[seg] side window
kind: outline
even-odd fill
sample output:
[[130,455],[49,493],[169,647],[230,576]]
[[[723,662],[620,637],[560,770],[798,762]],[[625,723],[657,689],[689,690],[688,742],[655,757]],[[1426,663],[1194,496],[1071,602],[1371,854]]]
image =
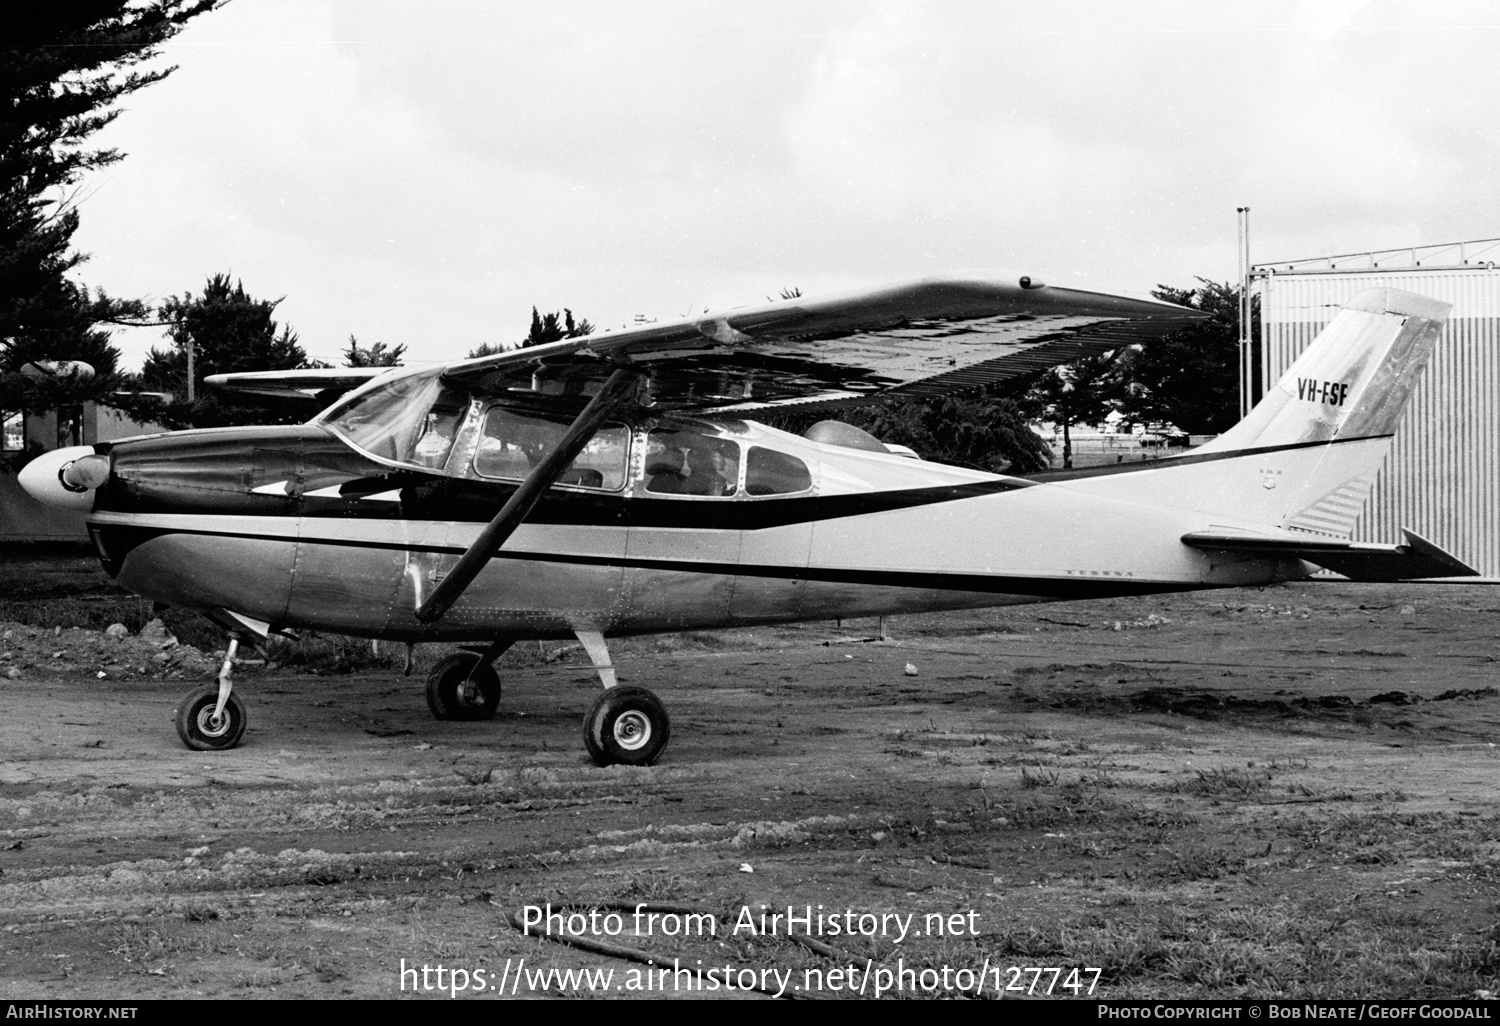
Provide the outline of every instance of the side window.
[[663,429],[650,432],[644,470],[645,490],[653,494],[721,497],[734,495],[738,488],[740,465],[740,449],[736,442],[690,430]]
[[81,406],[64,406],[57,410],[57,448],[82,445],[83,440],[83,411]]
[[21,451],[24,447],[24,419],[23,414],[0,411],[0,452]]
[[747,494],[755,496],[788,494],[807,490],[812,487],[812,479],[807,467],[802,460],[779,451],[752,445],[748,451],[745,484]]
[[465,410],[458,396],[444,395],[432,408],[421,425],[409,462],[431,469],[441,469],[446,462]]
[[[524,479],[535,465],[561,440],[567,429],[565,424],[523,414],[498,406],[486,412],[473,464],[475,473],[482,477],[516,480]],[[620,425],[604,425],[595,435],[559,478],[557,484],[617,490],[623,486],[626,474],[629,430]]]

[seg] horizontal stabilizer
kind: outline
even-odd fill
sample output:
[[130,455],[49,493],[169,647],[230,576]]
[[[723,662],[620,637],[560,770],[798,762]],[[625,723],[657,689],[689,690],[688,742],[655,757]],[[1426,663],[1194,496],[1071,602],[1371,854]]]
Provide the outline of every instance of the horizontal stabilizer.
[[1408,530],[1403,529],[1407,544],[1395,545],[1357,542],[1293,534],[1289,532],[1267,535],[1230,531],[1192,532],[1181,537],[1184,543],[1195,548],[1301,559],[1318,565],[1355,581],[1372,582],[1391,582],[1431,578],[1478,576],[1479,572],[1432,543]]

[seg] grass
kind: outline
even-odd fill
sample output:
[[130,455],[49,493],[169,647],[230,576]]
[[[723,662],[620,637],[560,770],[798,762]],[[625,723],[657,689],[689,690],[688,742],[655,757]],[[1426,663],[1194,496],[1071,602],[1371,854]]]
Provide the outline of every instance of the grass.
[[645,902],[678,901],[691,892],[691,882],[682,875],[662,867],[653,867],[625,873],[620,893],[625,899],[639,899]]
[[1491,988],[1500,960],[1500,939],[1494,930],[1453,937],[1436,947],[1416,933],[1367,916],[1330,915],[1310,903],[1284,902],[1262,909],[1188,915],[1173,911],[1127,915],[1072,917],[1044,926],[1026,926],[1003,931],[982,949],[998,960],[1034,965],[1099,966],[1105,970],[1096,996],[1119,998],[1347,997],[1454,998]]
[[1196,769],[1193,779],[1180,786],[1180,790],[1202,796],[1231,795],[1235,797],[1246,797],[1260,793],[1271,780],[1271,773],[1238,768],[1221,767],[1205,771]]
[[1060,781],[1060,773],[1055,770],[1051,770],[1040,767],[1030,768],[1022,766],[1020,777],[1020,786],[1025,790],[1029,790],[1047,787],[1056,787]]

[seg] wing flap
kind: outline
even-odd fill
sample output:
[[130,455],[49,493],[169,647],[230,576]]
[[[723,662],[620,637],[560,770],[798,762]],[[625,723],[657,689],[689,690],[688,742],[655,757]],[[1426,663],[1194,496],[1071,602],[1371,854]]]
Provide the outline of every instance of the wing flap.
[[1354,542],[1331,538],[1301,537],[1292,534],[1260,535],[1243,532],[1213,530],[1182,535],[1183,543],[1196,548],[1303,559],[1356,581],[1369,582],[1392,582],[1433,578],[1479,576],[1479,572],[1456,557],[1411,531],[1403,529],[1406,545],[1394,545]]

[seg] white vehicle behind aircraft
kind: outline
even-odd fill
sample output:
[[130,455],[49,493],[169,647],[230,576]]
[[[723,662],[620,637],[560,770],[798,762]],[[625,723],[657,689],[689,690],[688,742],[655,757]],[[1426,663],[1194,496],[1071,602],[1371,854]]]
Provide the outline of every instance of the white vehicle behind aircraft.
[[746,419],[758,411],[829,409],[960,390],[1159,336],[1202,316],[1170,304],[1047,286],[1028,277],[937,278],[819,300],[807,297],[656,323],[436,367],[221,375],[212,385],[277,394],[359,385],[304,426],[186,431],[59,451],[29,463],[20,480],[36,498],[84,510],[105,569],[145,597],[203,612],[231,633],[220,679],[186,696],[176,723],[192,749],[233,748],[247,720],[230,678],[239,636],[306,628],[401,641],[474,643],[433,669],[426,697],[439,719],[488,719],[501,699],[492,661],[517,639],[578,637],[605,687],[584,718],[585,745],[597,763],[651,764],[669,740],[669,716],[651,690],[618,684],[605,636],[1249,585],[1303,578],[1323,567],[1370,582],[1476,573],[1415,534],[1394,546],[1351,542],[1352,528],[1408,398],[1447,317],[1448,305],[1388,288],[1357,295],[1243,422],[1215,441],[1179,458],[1018,478],[947,466],[901,455],[847,424],[821,424],[801,437]]

